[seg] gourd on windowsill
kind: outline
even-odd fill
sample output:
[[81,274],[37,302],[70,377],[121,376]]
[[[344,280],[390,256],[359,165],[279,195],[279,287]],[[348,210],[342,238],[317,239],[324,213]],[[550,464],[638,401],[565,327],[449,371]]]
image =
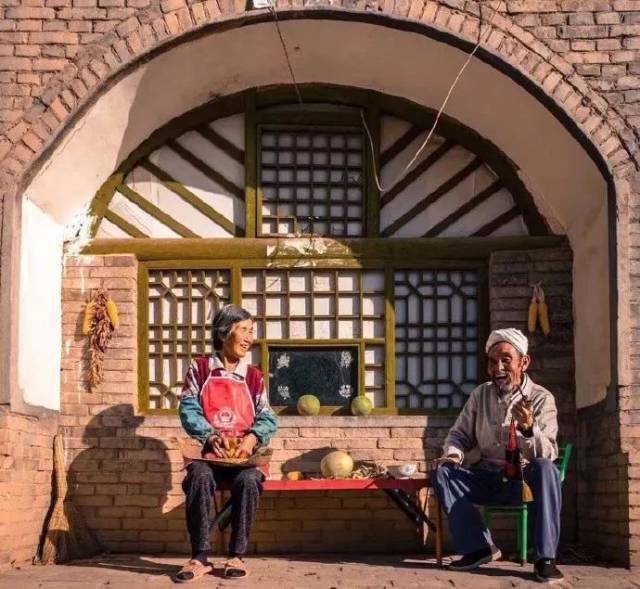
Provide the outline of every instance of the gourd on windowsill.
[[320,410],[320,402],[318,398],[314,395],[306,394],[299,397],[297,404],[297,410],[300,415],[309,416],[314,416],[319,414]]
[[365,416],[370,414],[373,407],[370,399],[361,395],[357,395],[351,403],[351,413],[356,416]]

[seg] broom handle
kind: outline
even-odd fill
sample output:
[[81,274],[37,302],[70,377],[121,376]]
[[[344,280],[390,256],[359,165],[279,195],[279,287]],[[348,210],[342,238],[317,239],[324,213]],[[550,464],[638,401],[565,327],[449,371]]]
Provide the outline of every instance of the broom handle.
[[57,499],[63,499],[67,496],[68,486],[65,471],[65,459],[64,454],[63,435],[57,434],[54,438],[54,469],[57,495]]

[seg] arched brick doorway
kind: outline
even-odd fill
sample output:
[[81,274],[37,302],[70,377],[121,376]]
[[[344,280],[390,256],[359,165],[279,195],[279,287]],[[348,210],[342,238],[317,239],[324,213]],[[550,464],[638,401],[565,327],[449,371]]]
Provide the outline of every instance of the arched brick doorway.
[[[555,231],[568,234],[574,250],[574,284],[584,291],[604,275],[610,277],[598,292],[590,289],[590,301],[576,301],[578,362],[591,366],[587,372],[578,369],[578,378],[593,374],[579,389],[583,405],[602,398],[611,381],[614,352],[602,354],[602,346],[593,349],[593,332],[608,333],[616,302],[608,286],[616,281],[616,240],[610,216],[614,195],[607,169],[617,166],[624,173],[625,156],[612,134],[598,147],[580,131],[579,94],[547,72],[537,84],[527,79],[527,74],[498,57],[504,46],[498,42],[499,50],[483,52],[484,61],[471,68],[450,108],[450,115],[499,147],[514,162],[540,210]],[[23,191],[28,200],[52,218],[54,237],[60,247],[62,239],[55,226],[67,224],[90,200],[101,182],[148,136],[171,119],[210,99],[212,92],[220,96],[250,87],[288,83],[285,65],[276,59],[280,52],[270,21],[260,14],[218,27],[214,25],[179,38],[171,48],[165,46],[95,89],[93,103],[73,117],[61,103],[51,103],[57,117],[68,123],[64,136],[37,160],[37,165],[24,171]],[[461,48],[469,47],[447,34],[417,24],[405,25],[370,16],[317,11],[308,19],[292,11],[283,26],[288,39],[301,49],[294,61],[300,82],[341,84],[409,98],[418,105],[434,109],[462,58]],[[195,77],[185,64],[192,63],[195,55],[212,57],[226,52],[238,59],[223,66],[213,57]],[[394,66],[397,62],[424,75],[411,77]],[[247,57],[240,49],[255,46],[262,50]],[[326,47],[341,46],[341,54],[329,54]],[[547,146],[552,144],[558,156],[550,160]],[[74,162],[85,156],[81,171]],[[100,150],[95,150],[95,138],[100,137]],[[571,162],[570,166],[555,166],[560,161]],[[55,192],[64,185],[64,198]],[[68,182],[73,169],[73,185]]]

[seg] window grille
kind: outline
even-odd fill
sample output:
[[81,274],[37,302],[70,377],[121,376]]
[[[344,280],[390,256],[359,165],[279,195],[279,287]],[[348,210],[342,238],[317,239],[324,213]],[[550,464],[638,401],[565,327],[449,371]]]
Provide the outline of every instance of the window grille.
[[[256,322],[256,343],[251,352],[251,361],[261,366],[268,379],[270,351],[290,345],[337,347],[352,344],[358,352],[357,392],[366,394],[377,407],[389,407],[388,403],[400,410],[455,409],[461,407],[478,380],[479,338],[479,278],[476,270],[432,269],[386,271],[382,269],[265,269],[202,269],[178,269],[148,268],[148,394],[144,405],[151,410],[171,410],[177,407],[185,373],[193,357],[211,354],[211,321],[214,311],[231,301],[231,292],[237,292],[238,302],[251,312]],[[395,391],[389,391],[393,374],[385,374],[389,342],[387,336],[387,297],[393,296],[395,348]],[[269,390],[273,406],[287,405],[287,399],[278,397],[278,390]],[[237,276],[240,283],[232,286],[232,276]]]
[[[313,343],[320,341],[335,343],[361,342],[363,346],[363,390],[376,404],[382,404],[384,397],[384,351],[385,317],[384,272],[379,270],[319,270],[247,270],[242,272],[242,305],[253,314],[256,322],[256,334],[259,340],[278,342],[285,340]],[[276,391],[269,391],[273,405],[283,404],[284,399],[279,399]]]
[[461,407],[478,382],[478,277],[476,271],[434,270],[412,271],[396,271],[394,288],[395,300],[396,372],[396,407],[402,409],[444,409]]
[[149,269],[148,329],[149,347],[149,388],[148,409],[177,409],[184,376],[193,357],[212,354],[211,322],[214,311],[230,301],[230,272],[226,270],[183,270]]
[[363,236],[364,144],[361,132],[354,130],[263,128],[260,141],[261,235],[289,235],[312,234],[337,237],[358,237]]

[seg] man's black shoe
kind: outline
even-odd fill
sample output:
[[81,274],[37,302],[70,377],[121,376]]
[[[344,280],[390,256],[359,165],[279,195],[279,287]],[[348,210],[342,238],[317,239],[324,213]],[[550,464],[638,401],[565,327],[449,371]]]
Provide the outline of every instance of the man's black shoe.
[[550,584],[559,583],[564,580],[564,576],[556,566],[554,559],[541,559],[536,561],[534,566],[535,576],[537,581]]
[[449,569],[455,571],[468,571],[476,568],[479,566],[501,558],[501,553],[498,549],[494,553],[490,547],[482,550],[475,551],[466,555],[459,559],[451,562],[449,565]]

